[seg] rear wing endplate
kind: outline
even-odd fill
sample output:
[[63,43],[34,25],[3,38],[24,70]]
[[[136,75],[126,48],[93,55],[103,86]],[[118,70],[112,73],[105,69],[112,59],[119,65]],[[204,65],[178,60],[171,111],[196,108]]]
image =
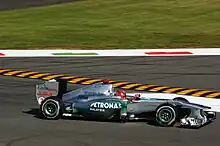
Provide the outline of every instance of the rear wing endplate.
[[45,98],[53,96],[58,96],[56,97],[62,98],[62,96],[67,90],[67,82],[63,80],[48,80],[50,81],[45,81],[40,83],[36,85],[36,90],[34,91],[36,91],[35,95],[38,102],[40,104]]

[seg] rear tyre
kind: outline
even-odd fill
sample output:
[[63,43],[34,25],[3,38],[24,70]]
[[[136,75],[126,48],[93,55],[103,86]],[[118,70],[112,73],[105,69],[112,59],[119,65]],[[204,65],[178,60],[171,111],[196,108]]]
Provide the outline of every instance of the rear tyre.
[[156,110],[156,120],[157,124],[158,124],[163,127],[170,127],[174,126],[174,125],[177,121],[177,116],[178,118],[176,107],[170,104],[163,104],[165,105],[160,105]]
[[59,98],[55,97],[50,97],[48,98],[47,98],[41,103],[40,107],[40,111],[43,118],[51,120],[56,120],[61,118],[64,110],[64,107],[61,100]]

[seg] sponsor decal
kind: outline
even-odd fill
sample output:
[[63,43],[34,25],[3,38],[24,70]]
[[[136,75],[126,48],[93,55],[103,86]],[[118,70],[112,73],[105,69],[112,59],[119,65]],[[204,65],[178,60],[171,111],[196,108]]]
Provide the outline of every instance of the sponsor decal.
[[42,92],[38,92],[37,95],[42,96],[52,96],[52,93],[50,92],[44,91],[40,91]]
[[107,109],[120,109],[121,107],[121,103],[117,102],[95,102],[90,105],[90,110],[93,111],[97,111],[104,112],[106,108]]
[[52,91],[56,91],[58,89],[54,88],[47,88],[47,90]]
[[0,56],[5,56],[5,54],[0,52]]
[[40,90],[44,90],[53,91],[57,91],[57,89],[55,88],[49,88],[45,86],[47,85],[43,84],[41,85],[39,85],[38,88]]
[[40,104],[46,99],[44,97],[40,97],[38,100],[39,104]]

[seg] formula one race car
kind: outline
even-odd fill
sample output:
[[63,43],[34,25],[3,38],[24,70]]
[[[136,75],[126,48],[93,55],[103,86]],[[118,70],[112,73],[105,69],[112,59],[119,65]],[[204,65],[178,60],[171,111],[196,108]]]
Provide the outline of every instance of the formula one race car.
[[126,93],[122,90],[114,91],[112,84],[106,83],[99,83],[77,89],[76,90],[68,91],[65,83],[54,81],[47,81],[36,85],[36,96],[38,103],[40,106],[40,111],[42,116],[47,119],[59,119],[64,116],[79,117],[98,120],[114,120],[122,122],[126,122],[134,120],[152,119],[161,126],[166,127],[174,126],[175,123],[180,123],[181,126],[193,127],[198,128],[208,123],[213,121],[216,117],[216,112],[210,111],[210,107],[198,104],[192,103],[185,99],[186,98],[179,97],[172,99],[157,99],[148,97],[144,97],[144,98],[139,95],[131,96],[126,96]]

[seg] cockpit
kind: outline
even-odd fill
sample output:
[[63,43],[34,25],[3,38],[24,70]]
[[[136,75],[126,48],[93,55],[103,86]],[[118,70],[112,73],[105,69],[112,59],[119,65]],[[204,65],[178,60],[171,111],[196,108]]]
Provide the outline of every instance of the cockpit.
[[94,84],[85,88],[82,88],[82,90],[85,94],[89,94],[93,93],[94,94],[100,94],[109,95],[113,94],[114,90],[112,85],[110,84]]
[[115,94],[114,93],[114,89],[112,84],[102,84],[99,83],[95,84],[88,86],[83,87],[72,91],[67,93],[63,96],[63,100],[68,100],[72,99],[77,98],[80,96],[84,96],[84,98],[88,97],[89,96],[98,96],[103,95],[107,96]]

